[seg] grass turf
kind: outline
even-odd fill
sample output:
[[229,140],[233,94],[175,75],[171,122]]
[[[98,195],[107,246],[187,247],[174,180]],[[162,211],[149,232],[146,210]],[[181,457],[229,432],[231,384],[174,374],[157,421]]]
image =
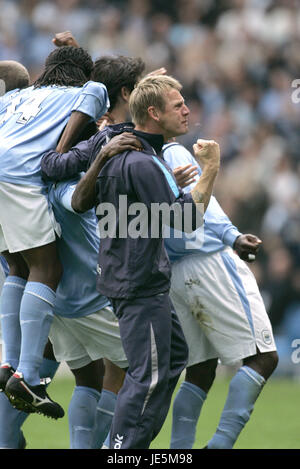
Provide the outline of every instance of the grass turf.
[[[299,436],[300,432],[299,407],[300,383],[289,379],[272,378],[263,390],[255,406],[251,419],[241,434],[235,446],[236,449],[300,449],[300,444]],[[50,386],[49,391],[50,396],[64,407],[66,414],[64,418],[56,421],[37,415],[31,415],[22,426],[27,442],[27,449],[69,449],[69,438],[67,412],[68,405],[73,391],[74,381],[71,375],[57,377]],[[196,440],[194,448],[203,448],[215,431],[226,398],[230,377],[218,376],[202,410],[198,424]],[[171,429],[171,412],[168,417],[160,433],[152,443],[151,448],[156,449],[168,449],[169,445]]]

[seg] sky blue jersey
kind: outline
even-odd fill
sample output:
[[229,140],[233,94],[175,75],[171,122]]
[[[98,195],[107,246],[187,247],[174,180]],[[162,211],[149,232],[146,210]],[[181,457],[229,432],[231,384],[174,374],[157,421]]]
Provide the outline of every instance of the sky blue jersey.
[[0,113],[5,106],[9,105],[14,96],[16,96],[20,90],[21,89],[17,88],[9,91],[4,94],[5,95],[0,96]]
[[91,81],[80,87],[70,87],[53,85],[34,89],[32,86],[21,90],[15,90],[4,95],[0,101],[0,181],[22,184],[44,185],[41,177],[40,168],[41,158],[45,151],[56,148],[59,139],[73,111],[79,111],[91,117],[92,120],[96,120],[106,112],[109,106],[108,94],[105,85]]
[[56,297],[54,313],[66,317],[79,317],[94,313],[104,307],[110,304],[107,298],[101,295],[96,289],[96,280],[99,245],[99,237],[97,234],[97,220],[94,209],[92,209],[82,214],[75,213],[71,206],[71,199],[77,183],[78,179],[71,181],[58,183],[50,188],[49,197],[56,219],[60,224],[62,233],[57,242],[60,257],[63,267],[63,275],[56,292]]
[[[174,230],[172,235],[169,239],[165,238],[165,244],[171,263],[184,256],[199,253],[207,254],[217,252],[222,250],[227,246],[232,246],[237,236],[242,235],[232,223],[222,209],[214,196],[212,196],[204,216],[204,225],[191,234],[181,233],[177,238]],[[193,156],[187,149],[177,142],[173,142],[163,146],[163,156],[168,165],[174,170],[177,167],[192,164],[198,166],[198,174],[197,179],[201,176],[201,169]],[[190,192],[196,182],[183,189],[186,193]]]

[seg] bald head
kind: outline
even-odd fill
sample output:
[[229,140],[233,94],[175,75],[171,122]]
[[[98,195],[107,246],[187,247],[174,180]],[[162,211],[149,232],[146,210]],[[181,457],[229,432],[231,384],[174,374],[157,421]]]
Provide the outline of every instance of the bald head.
[[29,86],[30,79],[29,74],[27,70],[23,65],[18,62],[14,61],[0,61],[0,96],[7,92],[17,88],[21,89]]

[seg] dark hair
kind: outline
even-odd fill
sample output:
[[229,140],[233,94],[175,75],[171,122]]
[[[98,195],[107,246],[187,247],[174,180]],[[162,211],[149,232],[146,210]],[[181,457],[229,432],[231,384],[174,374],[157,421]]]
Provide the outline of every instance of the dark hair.
[[5,91],[7,92],[17,88],[21,89],[25,88],[29,86],[29,80],[30,82],[29,74],[27,70],[21,63],[14,61],[0,61],[0,79],[4,80],[5,86]]
[[94,69],[92,75],[93,80],[103,83],[106,87],[108,92],[110,103],[110,111],[114,108],[121,91],[122,87],[126,87],[131,92],[134,88],[142,74],[145,68],[145,64],[141,58],[133,58],[120,55],[118,56],[105,56],[98,58],[95,62]]
[[91,57],[87,51],[80,47],[66,46],[55,49],[50,53],[45,62],[44,70],[34,83],[34,87],[53,85],[53,84],[63,86],[81,86],[89,80],[93,69],[93,62]]

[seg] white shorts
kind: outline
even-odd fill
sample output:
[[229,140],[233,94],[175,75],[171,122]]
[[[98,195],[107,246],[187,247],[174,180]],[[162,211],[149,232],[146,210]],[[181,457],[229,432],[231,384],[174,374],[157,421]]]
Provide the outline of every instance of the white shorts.
[[229,247],[220,252],[206,255],[198,254],[187,256],[175,263],[172,268],[172,276],[170,296],[181,323],[186,340],[189,347],[189,359],[188,366],[203,362],[210,359],[219,358],[224,365],[231,365],[240,360],[257,353],[257,349],[261,352],[268,352],[276,350],[271,324],[268,316],[254,276],[246,264]]
[[49,337],[52,344],[56,360],[60,362],[66,361],[70,369],[78,369],[94,361],[102,358],[106,358],[118,366],[124,368],[128,366],[126,356],[121,343],[119,327],[118,321],[113,311],[110,307],[105,307],[96,313],[78,318],[68,318],[55,315],[50,332]]
[[42,192],[42,188],[38,186],[17,184],[13,184],[1,181],[0,186],[0,252],[7,250],[12,253],[18,252],[48,244],[56,240],[56,234],[60,235],[60,227],[56,220],[45,195]]

